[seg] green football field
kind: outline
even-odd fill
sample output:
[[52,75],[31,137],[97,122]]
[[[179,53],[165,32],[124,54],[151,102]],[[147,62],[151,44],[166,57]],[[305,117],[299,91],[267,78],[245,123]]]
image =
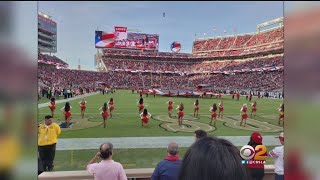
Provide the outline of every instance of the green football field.
[[[163,136],[193,136],[193,132],[197,129],[203,129],[207,131],[208,135],[221,136],[250,136],[253,131],[258,131],[263,135],[277,135],[284,129],[277,125],[278,109],[283,100],[273,99],[261,99],[253,98],[257,103],[257,115],[256,119],[248,119],[246,128],[240,126],[240,109],[243,103],[247,103],[250,112],[251,111],[250,102],[246,101],[244,96],[237,101],[229,96],[223,96],[222,99],[224,101],[225,117],[217,120],[216,129],[208,125],[210,121],[210,114],[209,109],[213,103],[219,103],[219,99],[199,99],[200,107],[199,118],[193,118],[193,104],[196,98],[173,97],[174,105],[173,115],[172,119],[167,116],[167,102],[169,97],[156,96],[154,99],[153,95],[143,96],[145,106],[152,116],[149,120],[149,127],[141,127],[141,121],[138,112],[137,103],[140,95],[136,93],[132,94],[131,90],[119,90],[112,94],[98,94],[84,98],[87,102],[87,107],[84,120],[81,118],[80,113],[79,99],[70,101],[72,108],[72,122],[76,123],[69,129],[63,129],[60,138],[87,138],[110,137],[140,137]],[[114,159],[123,164],[124,168],[140,168],[155,167],[158,162],[163,159],[166,153],[166,149],[162,148],[146,148],[138,149],[115,149],[114,155]],[[93,157],[97,150],[64,150],[62,151],[56,151],[55,162],[55,171],[72,170],[83,170],[87,162]],[[112,96],[115,102],[115,108],[113,117],[107,119],[107,128],[103,128],[101,115],[99,109],[105,101],[107,103]],[[176,107],[180,102],[184,103],[185,109],[185,115],[182,128],[177,126]],[[57,104],[55,119],[57,123],[65,121],[61,109],[65,103]],[[48,107],[39,108],[38,115],[39,122],[43,120],[45,115],[51,114]],[[182,158],[187,148],[183,147],[179,149]],[[273,164],[273,159],[267,157],[267,164]],[[38,103],[44,103],[50,101],[43,98]],[[270,150],[274,147],[271,146],[266,148]]]
[[[249,108],[251,112],[250,103],[242,96],[239,102],[229,96],[223,96],[225,113],[224,111],[225,118],[217,120],[216,128],[209,126],[210,118],[210,114],[209,109],[214,102],[218,104],[220,99],[199,99],[200,107],[199,114],[199,118],[193,118],[193,104],[196,98],[173,97],[174,105],[173,115],[172,119],[167,116],[167,102],[169,97],[156,96],[155,98],[149,95],[149,97],[143,96],[145,106],[152,115],[152,118],[149,119],[149,127],[141,127],[141,121],[138,112],[137,104],[139,97],[138,93],[133,94],[128,90],[119,90],[112,94],[99,94],[87,97],[87,108],[85,114],[85,118],[81,120],[80,112],[79,99],[70,101],[72,108],[72,118],[71,122],[76,122],[71,128],[63,131],[60,138],[84,138],[107,137],[131,137],[154,136],[190,136],[197,129],[205,129],[210,135],[225,136],[250,135],[255,129],[265,135],[274,135],[283,130],[278,125],[278,108],[282,100],[274,99],[261,99],[253,98],[257,103],[257,116],[255,120],[249,118],[245,128],[239,126],[240,121],[240,109],[243,103],[247,103]],[[107,129],[103,128],[101,114],[99,108],[113,96],[115,103],[115,108],[113,117],[107,119]],[[185,109],[185,115],[182,128],[177,126],[176,107],[180,102],[184,103]],[[65,103],[57,104],[57,106],[55,118],[56,122],[65,121],[61,109]],[[45,115],[50,114],[50,111],[48,107],[39,108],[38,115],[39,122],[43,120]],[[42,99],[41,102],[49,102],[46,100]]]

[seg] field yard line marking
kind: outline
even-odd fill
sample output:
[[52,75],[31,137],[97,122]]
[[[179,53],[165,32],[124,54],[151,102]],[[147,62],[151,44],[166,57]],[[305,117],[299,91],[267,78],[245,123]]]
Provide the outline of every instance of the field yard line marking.
[[177,125],[175,124],[171,123],[166,126],[174,132],[176,132],[178,131],[170,126],[173,125]]
[[[57,104],[58,104],[74,100],[83,98],[84,97],[88,97],[94,95],[99,94],[99,92],[94,92],[96,93],[90,93],[78,96],[71,98],[61,100],[57,100],[56,103]],[[50,104],[50,100],[49,102],[45,103],[38,104],[38,108],[42,108],[48,106]]]

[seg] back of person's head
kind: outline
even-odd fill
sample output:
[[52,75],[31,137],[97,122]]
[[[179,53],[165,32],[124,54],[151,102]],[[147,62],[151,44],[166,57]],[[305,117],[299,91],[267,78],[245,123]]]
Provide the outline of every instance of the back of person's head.
[[207,137],[207,132],[203,130],[196,130],[195,133],[196,138],[198,139],[202,138]]
[[183,103],[180,103],[179,108],[180,111],[183,111],[184,110],[184,106]]
[[107,103],[105,102],[102,109],[104,113],[105,112],[109,109],[108,108]]
[[100,156],[103,160],[108,159],[111,155],[112,157],[113,151],[113,144],[109,143],[104,143],[106,144],[102,144],[100,147]]
[[70,103],[68,102],[66,102],[65,107],[65,109],[63,109],[67,112],[70,111]]
[[183,159],[183,160],[179,176],[179,180],[211,180],[215,179],[220,180],[245,180],[249,179],[246,167],[241,164],[241,159],[239,150],[230,142],[226,140],[213,137],[205,137],[194,143],[187,151]]
[[147,109],[144,109],[143,111],[143,115],[148,115],[148,113]]
[[217,106],[215,102],[213,105],[213,111],[216,111],[217,110]]
[[173,142],[169,144],[167,150],[168,153],[173,156],[177,155],[179,151],[178,150],[178,144],[174,142]]
[[143,104],[143,98],[140,98],[139,103],[139,104]]
[[52,97],[51,100],[51,102],[54,102],[55,100],[56,99]]

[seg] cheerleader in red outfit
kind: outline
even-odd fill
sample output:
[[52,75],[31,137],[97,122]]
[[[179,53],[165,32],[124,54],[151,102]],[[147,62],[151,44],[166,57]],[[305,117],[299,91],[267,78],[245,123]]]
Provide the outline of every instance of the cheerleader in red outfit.
[[56,108],[55,103],[55,98],[51,98],[50,102],[49,107],[50,108],[52,117],[54,117],[54,113]]
[[108,102],[110,114],[110,117],[112,117],[112,113],[114,109],[114,102],[113,98],[110,98],[110,101]]
[[71,118],[72,115],[71,112],[72,107],[71,107],[69,102],[66,102],[65,106],[60,109],[62,110],[65,117],[66,128],[69,128],[69,125]]
[[172,115],[171,117],[172,114],[173,104],[174,103],[170,97],[170,100],[167,102],[168,106],[168,114],[171,119]]
[[106,122],[109,115],[108,112],[108,108],[107,103],[103,103],[105,104],[98,110],[102,111],[100,113],[102,116],[104,124],[104,128],[106,128]]
[[248,117],[247,112],[247,106],[248,105],[244,104],[243,105],[240,111],[241,111],[241,121],[240,125],[241,127],[244,119],[244,128],[246,125],[246,121]]
[[82,120],[84,118],[84,114],[86,109],[87,100],[86,102],[84,98],[83,97],[82,101],[79,102],[81,110],[81,114]]
[[252,110],[251,111],[251,119],[253,114],[253,118],[255,118],[256,117],[257,105],[256,101],[252,102],[254,103],[251,103]]
[[217,107],[216,103],[214,103],[212,107],[211,107],[209,111],[211,112],[211,119],[210,126],[212,126],[212,122],[214,119],[214,127],[216,127],[216,121],[217,113],[216,112],[218,108]]
[[281,120],[282,122],[282,126],[284,126],[284,104],[282,104],[284,103],[280,104],[280,108],[278,109],[279,113],[279,119],[278,124],[280,125]]
[[151,118],[151,114],[149,113],[148,113],[147,109],[144,109],[142,113],[140,114],[142,126],[144,126],[144,124],[147,128],[148,124],[148,120],[150,116]]
[[177,106],[179,107],[175,108],[178,110],[178,120],[179,126],[182,126],[182,121],[184,114],[183,109],[184,111],[184,107],[183,103],[179,103],[181,104]]
[[219,118],[223,118],[224,110],[223,102],[221,99],[220,102],[218,106],[219,107],[218,116]]
[[140,115],[144,109],[144,105],[143,98],[140,98],[139,103],[138,101],[139,113]]
[[199,103],[198,98],[194,104],[194,118],[196,115],[197,112],[197,116],[198,118],[199,107]]

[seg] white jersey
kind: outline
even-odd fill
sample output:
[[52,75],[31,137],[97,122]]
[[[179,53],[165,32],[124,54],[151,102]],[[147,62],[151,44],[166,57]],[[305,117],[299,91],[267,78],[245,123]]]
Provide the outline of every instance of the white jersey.
[[269,153],[270,156],[274,158],[275,158],[275,173],[279,175],[284,175],[284,146],[282,145],[283,146],[276,147],[271,151]]

